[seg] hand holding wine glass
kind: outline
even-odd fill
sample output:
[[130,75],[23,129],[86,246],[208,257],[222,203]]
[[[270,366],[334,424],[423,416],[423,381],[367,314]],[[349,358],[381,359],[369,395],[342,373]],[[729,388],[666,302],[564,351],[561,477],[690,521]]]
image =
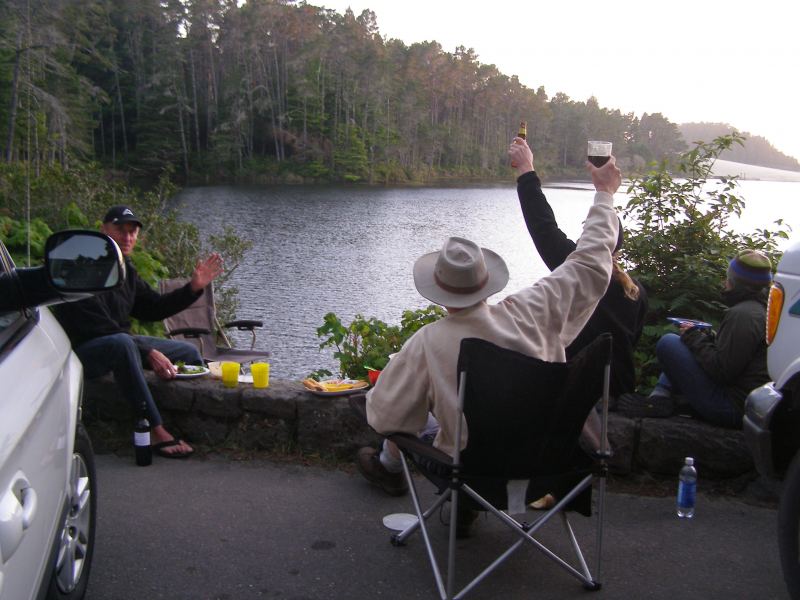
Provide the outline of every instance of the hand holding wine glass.
[[591,177],[597,191],[614,194],[621,184],[622,180],[621,172],[616,166],[616,161],[614,155],[610,155],[603,166],[597,169],[593,164],[587,165],[591,172]]
[[612,143],[607,141],[590,140],[588,143],[588,147],[587,151],[588,159],[595,167],[601,167],[610,159],[612,148]]

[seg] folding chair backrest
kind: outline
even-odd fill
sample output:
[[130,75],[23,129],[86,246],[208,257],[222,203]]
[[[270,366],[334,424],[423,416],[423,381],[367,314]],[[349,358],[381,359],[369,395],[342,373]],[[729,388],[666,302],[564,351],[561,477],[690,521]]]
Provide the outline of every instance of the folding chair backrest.
[[555,464],[560,456],[566,456],[568,452],[577,450],[576,444],[587,416],[601,398],[604,387],[606,371],[610,366],[612,358],[612,338],[610,334],[604,334],[599,336],[568,362],[568,376],[552,416],[552,420],[548,428],[550,432],[549,442],[538,459],[544,464]]
[[464,411],[468,429],[468,444],[460,456],[464,471],[472,475],[488,475],[516,479],[529,478],[535,457],[539,456],[558,398],[568,374],[567,363],[550,363],[507,349],[477,338],[462,339],[457,372],[466,371]]
[[569,481],[565,474],[588,468],[591,462],[579,446],[579,436],[587,416],[602,394],[605,366],[610,358],[610,339],[599,338],[568,363],[553,363],[540,360],[476,338],[462,340],[457,371],[466,371],[464,409],[468,430],[468,443],[461,455],[463,476],[498,502],[503,502],[498,496],[505,493],[505,481],[513,479],[537,480],[528,494],[538,497],[540,485],[545,493],[561,487],[560,480]]
[[[195,328],[206,329],[212,333],[203,334],[198,338],[179,338],[198,345],[201,341],[205,355],[216,348],[216,318],[213,288],[213,283],[204,289],[202,295],[189,307],[173,316],[164,319],[163,323],[167,333],[186,328]],[[161,294],[167,293],[185,285],[189,280],[185,278],[160,280],[159,286]]]

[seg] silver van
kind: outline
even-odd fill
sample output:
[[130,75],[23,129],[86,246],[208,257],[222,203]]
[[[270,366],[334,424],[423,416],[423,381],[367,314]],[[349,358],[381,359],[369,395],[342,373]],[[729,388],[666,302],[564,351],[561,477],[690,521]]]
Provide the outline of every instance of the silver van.
[[743,430],[752,452],[757,469],[764,476],[783,480],[779,509],[778,540],[784,578],[792,599],[800,599],[800,344],[800,243],[795,243],[787,249],[780,261],[770,293],[767,314],[768,369],[772,381],[752,391],[746,400]]

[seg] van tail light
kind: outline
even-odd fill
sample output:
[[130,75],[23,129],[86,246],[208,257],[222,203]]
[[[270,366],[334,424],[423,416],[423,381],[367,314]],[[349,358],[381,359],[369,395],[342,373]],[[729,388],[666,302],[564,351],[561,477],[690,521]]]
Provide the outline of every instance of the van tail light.
[[777,330],[784,302],[784,291],[782,286],[778,283],[773,283],[770,289],[767,310],[766,337],[766,342],[769,346],[774,340]]

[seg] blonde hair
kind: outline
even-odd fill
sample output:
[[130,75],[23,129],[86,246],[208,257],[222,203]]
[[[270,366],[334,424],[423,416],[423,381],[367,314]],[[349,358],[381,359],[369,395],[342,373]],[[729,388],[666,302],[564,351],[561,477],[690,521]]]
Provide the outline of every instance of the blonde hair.
[[638,287],[631,277],[624,271],[618,262],[614,259],[612,267],[612,279],[619,283],[623,288],[625,297],[633,301],[637,301],[639,299],[640,291]]

